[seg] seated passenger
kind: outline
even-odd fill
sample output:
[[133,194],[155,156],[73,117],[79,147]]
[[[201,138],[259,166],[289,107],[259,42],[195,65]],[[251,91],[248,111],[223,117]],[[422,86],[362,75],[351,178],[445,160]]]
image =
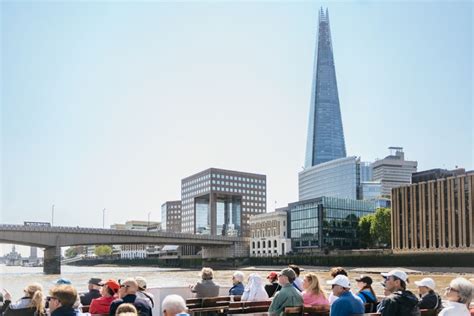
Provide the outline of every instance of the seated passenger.
[[111,303],[109,314],[111,316],[115,315],[117,308],[121,305],[125,303],[129,303],[135,306],[140,316],[152,316],[152,311],[147,302],[137,297],[136,293],[138,292],[138,285],[135,279],[127,279],[121,283],[118,293],[119,299],[115,300]]
[[164,298],[164,299],[162,303],[162,308],[163,316],[188,316],[190,315],[186,312],[187,310],[186,303],[185,301],[181,296],[177,295],[169,295]]
[[116,295],[120,287],[119,283],[116,281],[111,279],[100,283],[102,287],[101,291],[102,297],[98,298],[92,300],[89,309],[89,313],[94,314],[109,314],[110,310],[110,306],[112,302],[116,299]]
[[289,268],[284,268],[278,275],[278,281],[281,286],[281,290],[276,293],[269,308],[269,315],[278,315],[283,312],[286,307],[296,307],[303,306],[303,299],[301,294],[292,284],[296,278],[296,274],[293,270]]
[[420,316],[420,311],[418,305],[418,299],[412,292],[406,289],[406,286],[408,282],[408,276],[404,271],[398,270],[393,270],[387,273],[381,273],[385,280],[385,286],[387,290],[391,292],[381,303],[382,308],[380,310],[382,316]]
[[74,308],[78,295],[76,289],[70,285],[60,285],[53,287],[50,291],[49,304],[50,316],[72,316],[85,315],[81,313],[81,312]]
[[197,284],[193,286],[190,286],[191,291],[196,294],[196,298],[211,297],[215,297],[219,295],[219,290],[220,286],[213,281],[213,270],[205,266],[201,271],[201,276],[202,280],[197,282]]
[[88,283],[88,292],[84,294],[80,295],[80,301],[83,306],[89,306],[92,300],[93,299],[101,297],[100,290],[100,284],[102,280],[99,278],[91,278]]
[[365,309],[363,304],[361,300],[351,293],[350,289],[351,285],[347,276],[342,275],[338,275],[332,280],[326,282],[332,286],[332,292],[337,298],[331,306],[330,311],[330,316],[348,316],[354,314],[363,314]]
[[324,292],[320,286],[319,280],[316,274],[312,272],[306,274],[303,280],[303,297],[304,305],[310,305],[308,306],[317,305],[328,305],[329,307],[329,302]]
[[257,301],[268,300],[268,295],[264,287],[262,278],[256,273],[252,273],[249,277],[247,286],[246,287],[241,298],[241,301]]
[[39,283],[34,283],[27,286],[24,290],[24,296],[16,302],[14,303],[11,302],[12,298],[10,293],[5,290],[5,300],[0,312],[5,316],[36,316],[45,315],[45,309],[43,297],[42,287]]
[[473,284],[464,278],[459,277],[455,279],[450,282],[450,286],[446,290],[446,296],[448,301],[446,307],[440,312],[438,316],[470,316],[470,312],[468,307],[473,299]]
[[242,295],[244,291],[244,287],[243,283],[244,275],[241,271],[236,271],[233,275],[232,279],[233,285],[229,290],[229,295],[238,295],[238,296]]
[[442,308],[442,302],[441,298],[438,294],[434,292],[435,287],[435,283],[433,279],[429,278],[425,278],[421,280],[413,282],[417,285],[420,297],[419,305],[420,309],[424,309],[441,310]]
[[147,283],[145,278],[141,277],[136,277],[135,279],[138,285],[138,292],[136,293],[138,298],[142,299],[148,303],[151,309],[154,307],[154,297],[152,293],[146,291],[147,287]]
[[273,271],[268,274],[267,279],[270,283],[265,285],[265,289],[269,297],[273,297],[276,292],[280,290],[281,286],[278,283],[278,273]]
[[359,287],[359,291],[357,294],[362,300],[363,304],[369,303],[370,305],[368,309],[366,307],[366,313],[376,312],[378,301],[377,303],[377,298],[372,286],[373,281],[371,277],[367,276],[363,276],[361,275],[360,277],[356,279],[357,285],[358,289]]

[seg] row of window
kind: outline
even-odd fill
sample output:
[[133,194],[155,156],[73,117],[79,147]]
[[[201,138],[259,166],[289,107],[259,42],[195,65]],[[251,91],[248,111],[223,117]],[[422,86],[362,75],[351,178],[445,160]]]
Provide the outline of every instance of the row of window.
[[212,184],[215,185],[223,185],[227,186],[240,187],[256,189],[264,190],[265,188],[265,186],[263,185],[251,184],[235,182],[224,181],[216,180],[212,180]]
[[[272,246],[272,241],[270,240],[266,241],[256,241],[258,242],[253,241],[252,244],[252,249],[259,248],[271,248]],[[277,240],[274,240],[273,243],[273,247],[275,248],[279,247],[278,246]]]
[[[237,181],[253,183],[257,183],[264,184],[266,183],[266,180],[262,179],[258,179],[245,177],[228,175],[218,174],[212,174],[212,178],[215,179],[221,179]],[[207,174],[197,178],[183,183],[183,188],[202,182],[209,179],[211,175]]]
[[[260,251],[261,250],[255,251],[256,250],[252,251],[252,254],[258,254],[262,253]],[[267,250],[263,250],[262,252],[264,254],[266,253],[270,254],[272,253],[271,250],[268,250],[268,252],[265,251]],[[276,250],[276,249],[272,252],[276,254],[279,252]]]

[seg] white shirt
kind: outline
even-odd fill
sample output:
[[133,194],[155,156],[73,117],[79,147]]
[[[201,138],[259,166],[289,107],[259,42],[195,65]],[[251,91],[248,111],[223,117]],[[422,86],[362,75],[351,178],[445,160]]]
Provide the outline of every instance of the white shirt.
[[448,301],[445,308],[437,315],[440,316],[470,316],[470,312],[468,309],[466,304],[456,302]]
[[297,277],[294,281],[295,285],[297,286],[300,291],[303,291],[303,280]]
[[[332,291],[331,290],[328,300],[330,305],[332,305],[334,301],[336,301],[339,297],[334,295]],[[358,295],[354,294],[352,290],[350,290],[351,294],[358,300],[364,304],[362,300]]]

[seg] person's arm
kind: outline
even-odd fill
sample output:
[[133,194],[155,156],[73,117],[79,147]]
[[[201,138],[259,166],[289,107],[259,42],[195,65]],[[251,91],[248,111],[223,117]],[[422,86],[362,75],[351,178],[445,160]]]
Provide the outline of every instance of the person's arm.
[[116,311],[117,307],[117,303],[116,302],[112,302],[110,306],[109,315],[111,316],[115,316]]
[[268,311],[269,313],[273,313],[277,312],[280,308],[281,304],[283,303],[283,299],[279,297],[282,295],[278,295],[281,293],[279,292],[277,293],[276,293],[273,299]]

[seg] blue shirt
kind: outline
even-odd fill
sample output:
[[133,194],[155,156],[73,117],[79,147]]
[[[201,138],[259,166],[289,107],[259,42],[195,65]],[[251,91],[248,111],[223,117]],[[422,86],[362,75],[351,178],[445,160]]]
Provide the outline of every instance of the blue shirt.
[[[363,290],[357,294],[362,300],[364,304],[366,303],[376,303],[377,301],[376,299],[370,290]],[[368,296],[370,301],[368,302],[367,297]]]
[[365,310],[363,303],[358,299],[349,291],[347,291],[340,295],[338,299],[331,304],[330,315],[333,316],[348,316],[354,314],[364,314]]
[[231,287],[229,291],[229,295],[242,295],[244,291],[244,285],[240,282]]

